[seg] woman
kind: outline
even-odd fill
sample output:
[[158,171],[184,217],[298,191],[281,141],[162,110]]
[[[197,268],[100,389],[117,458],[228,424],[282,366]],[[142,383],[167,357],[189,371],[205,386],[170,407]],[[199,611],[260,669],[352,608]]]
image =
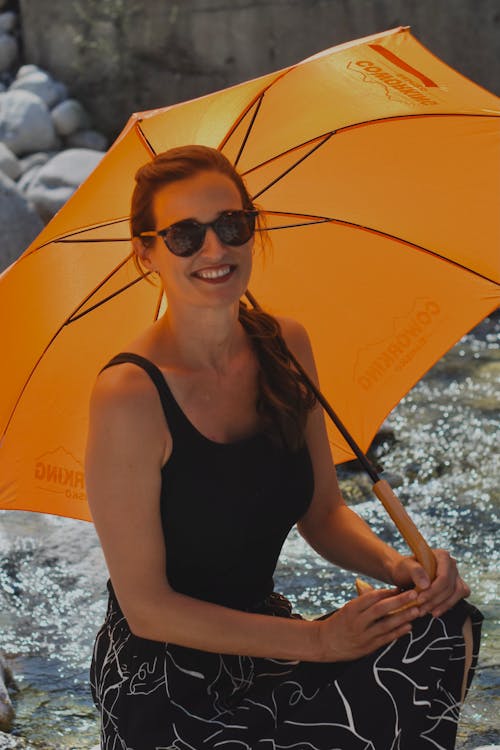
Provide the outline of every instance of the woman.
[[[137,172],[131,223],[134,248],[140,268],[159,275],[168,299],[167,312],[100,372],[92,394],[86,468],[90,506],[110,572],[108,613],[96,639],[91,672],[93,695],[101,714],[103,748],[138,750],[177,748],[367,748],[453,747],[460,702],[471,675],[478,643],[479,613],[462,600],[469,592],[449,554],[437,549],[438,573],[432,585],[419,564],[387,547],[342,500],[332,463],[322,413],[289,363],[281,337],[315,379],[314,360],[306,332],[298,323],[247,310],[239,301],[250,279],[256,212],[240,176],[218,151],[193,145],[162,153]],[[273,573],[283,541],[294,522],[305,539],[327,560],[387,582],[390,588],[368,592],[324,619],[309,622],[292,613],[287,599],[273,592]]]

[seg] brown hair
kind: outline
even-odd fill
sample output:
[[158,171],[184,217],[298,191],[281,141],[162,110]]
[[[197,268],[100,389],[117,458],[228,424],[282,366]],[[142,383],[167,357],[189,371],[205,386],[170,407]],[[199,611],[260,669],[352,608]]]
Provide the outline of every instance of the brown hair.
[[[296,451],[303,442],[305,425],[308,413],[315,403],[315,398],[301,376],[293,366],[277,320],[261,310],[250,309],[240,302],[239,320],[252,341],[259,364],[259,387],[257,410],[262,419],[264,429],[275,441]],[[252,211],[255,207],[242,178],[228,159],[219,150],[199,145],[191,145],[171,149],[156,156],[136,172],[136,185],[132,196],[130,226],[133,238],[154,228],[153,196],[160,187],[194,176],[202,171],[214,171],[228,176],[236,186],[240,194],[243,208]],[[136,252],[134,259],[137,268],[143,277],[147,275]],[[257,220],[261,236],[266,234],[259,216]],[[140,238],[144,244],[153,238]]]

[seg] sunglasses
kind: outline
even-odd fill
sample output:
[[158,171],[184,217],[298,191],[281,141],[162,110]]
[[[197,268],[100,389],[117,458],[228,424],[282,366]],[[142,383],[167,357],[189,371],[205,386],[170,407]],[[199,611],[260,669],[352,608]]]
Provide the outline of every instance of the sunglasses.
[[190,257],[200,250],[204,242],[207,230],[210,226],[223,244],[235,247],[243,245],[250,240],[255,231],[255,223],[258,212],[254,210],[234,210],[222,212],[213,222],[201,223],[193,219],[189,219],[177,222],[162,230],[145,232],[141,233],[139,237],[157,236],[161,237],[169,251],[180,257]]

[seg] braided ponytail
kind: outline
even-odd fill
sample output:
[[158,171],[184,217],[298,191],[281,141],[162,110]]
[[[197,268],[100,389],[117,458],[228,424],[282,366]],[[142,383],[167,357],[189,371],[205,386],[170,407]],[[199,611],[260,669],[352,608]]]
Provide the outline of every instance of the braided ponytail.
[[304,439],[304,431],[308,413],[316,403],[315,397],[291,362],[287,347],[283,339],[280,324],[275,318],[262,310],[250,309],[240,301],[239,320],[254,345],[259,364],[257,412],[262,419],[265,431],[275,442],[295,451],[301,447]]

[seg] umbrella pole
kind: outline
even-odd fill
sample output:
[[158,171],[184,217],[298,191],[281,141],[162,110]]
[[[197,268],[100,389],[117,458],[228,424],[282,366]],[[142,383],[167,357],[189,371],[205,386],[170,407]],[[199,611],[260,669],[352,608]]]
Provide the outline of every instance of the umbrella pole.
[[[372,480],[374,493],[380,501],[407,543],[418,561],[423,567],[432,581],[436,575],[436,562],[433,552],[398,498],[386,480],[380,478],[375,468],[350,434],[332,408],[330,404],[282,339],[282,344],[286,350],[293,365],[300,374],[307,386],[314,395],[353,451],[359,461]],[[253,295],[247,290],[244,295],[256,310],[263,311]]]

